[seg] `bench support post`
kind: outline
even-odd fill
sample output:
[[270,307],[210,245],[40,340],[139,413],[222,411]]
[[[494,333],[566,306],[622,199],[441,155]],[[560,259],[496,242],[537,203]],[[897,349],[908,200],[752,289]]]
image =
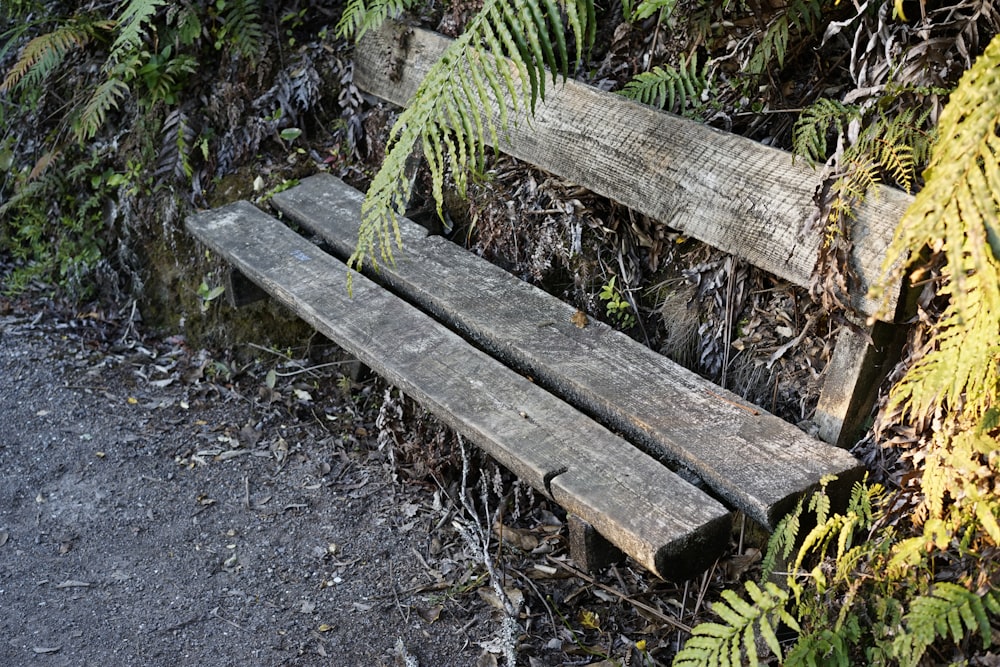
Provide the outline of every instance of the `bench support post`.
[[567,515],[570,555],[578,567],[585,571],[592,572],[602,569],[625,558],[623,552],[616,547],[599,533],[591,524],[573,513]]
[[268,293],[236,269],[231,269],[225,273],[224,284],[227,301],[232,308],[238,308],[268,298]]
[[879,386],[898,358],[905,340],[906,327],[877,321],[874,326],[866,329],[846,325],[838,336],[835,349],[827,371],[814,420],[819,427],[818,435],[823,441],[850,448],[865,431],[870,412],[878,393]]

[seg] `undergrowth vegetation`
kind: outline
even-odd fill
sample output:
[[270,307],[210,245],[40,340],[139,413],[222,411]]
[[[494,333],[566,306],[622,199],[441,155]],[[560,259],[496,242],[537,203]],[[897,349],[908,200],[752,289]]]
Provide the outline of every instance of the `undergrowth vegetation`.
[[[321,22],[307,26],[301,17],[308,11],[325,16],[316,2],[267,3],[256,0],[219,0],[209,3],[169,3],[162,0],[135,0],[117,3],[75,2],[6,2],[0,13],[0,61],[3,65],[0,152],[5,157],[0,172],[0,245],[19,263],[6,289],[16,291],[35,278],[70,289],[77,297],[98,264],[108,266],[107,274],[136,272],[137,267],[124,265],[119,250],[121,211],[143,206],[142,198],[166,190],[185,194],[190,202],[204,203],[207,190],[257,152],[262,143],[300,134],[308,113],[321,98],[315,51],[297,47],[303,32],[325,30]],[[277,72],[277,85],[259,90],[259,86]],[[347,108],[357,101],[345,98]]]
[[[885,264],[886,285],[908,276],[916,302],[908,350],[880,410],[870,441],[896,461],[893,468],[856,489],[847,508],[834,508],[823,491],[802,502],[773,535],[760,577],[722,595],[713,607],[717,620],[696,627],[675,664],[734,665],[777,660],[787,665],[958,663],[991,648],[1000,614],[1000,448],[1000,220],[1000,11],[991,0],[932,2],[805,0],[769,3],[703,0],[627,0],[602,8],[590,0],[485,0],[481,3],[447,3],[449,11],[469,10],[460,36],[428,74],[409,107],[397,118],[364,205],[361,237],[351,263],[391,259],[396,221],[409,204],[407,163],[416,148],[426,157],[434,206],[441,217],[449,184],[463,194],[510,123],[525,122],[554,81],[546,75],[584,78],[643,103],[792,150],[821,174],[814,214],[803,230],[823,238],[810,293],[827,313],[842,312],[853,280],[849,261],[856,211],[885,184],[916,192],[916,201],[901,221]],[[350,0],[342,10],[317,1],[224,0],[202,3],[129,0],[113,3],[18,1],[0,8],[0,247],[18,266],[3,289],[17,292],[37,278],[86,297],[103,276],[126,270],[121,212],[158,193],[205,206],[212,190],[271,142],[289,150],[303,134],[324,132],[337,149],[321,160],[341,166],[357,157],[365,136],[361,96],[350,84],[350,63],[333,59],[334,113],[318,121],[315,112],[324,93],[319,65],[324,37],[356,38],[406,11],[431,11],[422,0]],[[641,322],[628,269],[641,261],[621,251],[597,281],[606,315],[625,328]],[[707,260],[695,267],[701,291],[745,288],[746,269],[735,262]],[[704,366],[724,374],[729,356],[708,317]],[[646,228],[641,259],[653,267],[676,237]],[[494,126],[487,113],[493,98],[510,98],[517,112]],[[514,68],[494,67],[497,55],[511,59]]]

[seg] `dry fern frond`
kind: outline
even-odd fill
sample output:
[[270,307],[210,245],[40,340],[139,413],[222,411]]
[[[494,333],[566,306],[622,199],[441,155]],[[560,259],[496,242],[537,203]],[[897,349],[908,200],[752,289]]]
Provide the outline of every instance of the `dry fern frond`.
[[24,48],[19,59],[8,72],[0,86],[0,93],[6,94],[18,87],[34,87],[60,66],[68,53],[75,48],[83,48],[100,32],[110,31],[116,24],[111,20],[73,20],[50,32],[34,38]]

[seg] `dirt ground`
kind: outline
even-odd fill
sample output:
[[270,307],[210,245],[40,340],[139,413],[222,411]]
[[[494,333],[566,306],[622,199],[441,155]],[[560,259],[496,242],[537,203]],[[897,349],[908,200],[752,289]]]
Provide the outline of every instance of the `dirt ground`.
[[[515,647],[517,665],[664,665],[682,640],[673,619],[688,588],[655,580],[626,560],[594,578],[571,574],[559,510],[478,459],[473,465],[488,491],[477,490],[470,474],[463,504],[461,473],[430,475],[448,457],[442,426],[403,410],[406,402],[375,380],[348,383],[332,346],[303,352],[256,349],[257,361],[237,363],[227,353],[190,349],[181,335],[156,338],[129,324],[128,312],[78,312],[69,307],[0,297],[0,610],[0,665],[388,665],[435,667],[510,664],[508,647]],[[491,495],[508,503],[503,548],[498,546],[485,510]],[[502,603],[492,582],[501,581],[509,605]],[[690,599],[706,595],[692,588]]]
[[423,665],[474,665],[492,631],[489,607],[477,597],[439,608],[441,573],[427,565],[433,530],[446,511],[426,486],[394,484],[384,453],[372,448],[365,428],[343,406],[315,407],[314,412],[336,428],[297,419],[206,381],[185,381],[175,369],[191,374],[199,365],[178,339],[155,348],[132,341],[101,349],[69,323],[52,322],[42,313],[0,317],[0,606],[0,665],[404,665],[406,653]]

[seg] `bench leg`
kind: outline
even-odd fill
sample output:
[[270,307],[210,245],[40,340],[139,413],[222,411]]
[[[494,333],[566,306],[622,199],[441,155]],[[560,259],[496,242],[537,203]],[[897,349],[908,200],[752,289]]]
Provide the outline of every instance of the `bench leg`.
[[225,276],[225,293],[229,305],[234,308],[238,308],[264,299],[270,295],[236,269],[230,269]]
[[624,558],[624,553],[600,535],[592,525],[576,515],[568,514],[567,518],[568,524],[570,555],[578,567],[585,571],[591,572],[602,569]]
[[899,358],[906,335],[906,327],[878,321],[872,328],[866,329],[845,326],[839,334],[834,352],[828,368],[814,419],[819,428],[818,437],[824,441],[843,447],[850,447],[861,437],[868,426],[867,421],[882,381]]

